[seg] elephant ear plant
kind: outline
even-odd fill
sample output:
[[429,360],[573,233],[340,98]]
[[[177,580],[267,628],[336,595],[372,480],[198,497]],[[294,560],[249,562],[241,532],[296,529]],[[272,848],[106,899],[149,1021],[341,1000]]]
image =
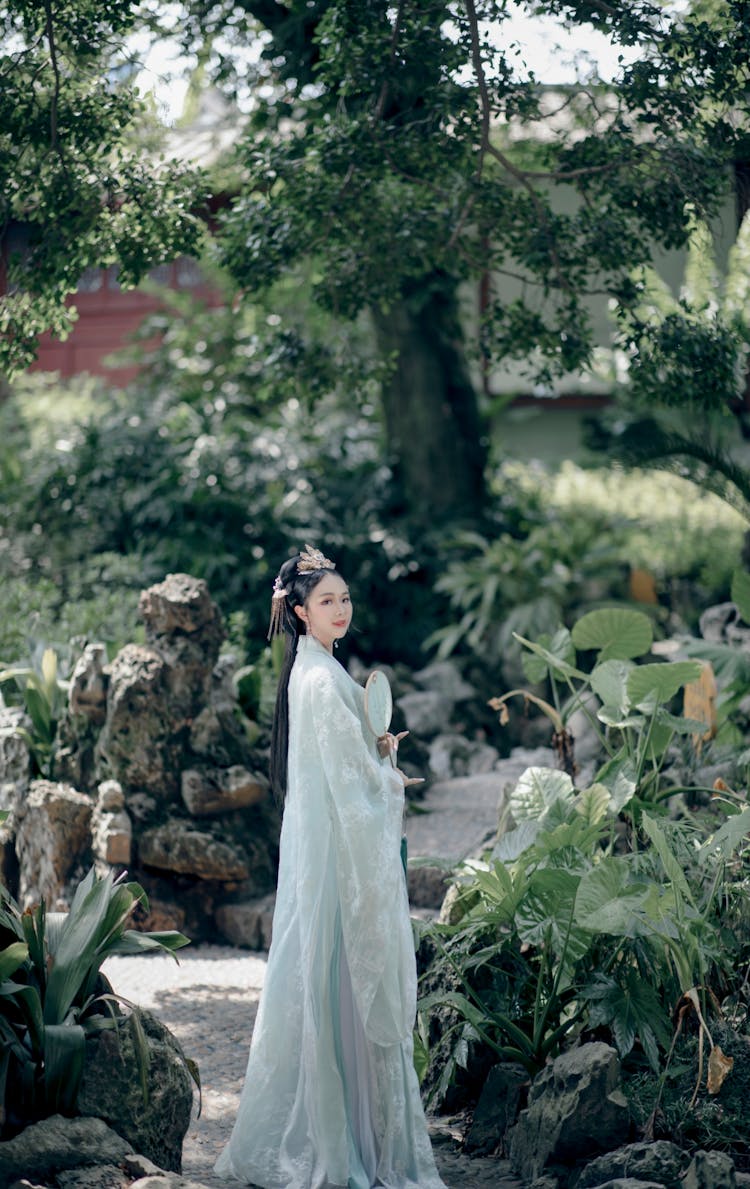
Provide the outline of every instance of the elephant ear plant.
[[[126,927],[133,909],[139,903],[147,907],[146,892],[136,883],[114,878],[112,872],[99,879],[92,868],[78,886],[69,913],[47,913],[44,902],[23,912],[4,888],[0,886],[0,1135],[11,1135],[29,1122],[55,1113],[74,1114],[84,1065],[87,1039],[106,1029],[116,1029],[123,1018],[118,1003],[130,1004],[115,994],[99,967],[109,955],[161,950],[171,953],[190,942],[179,932],[141,933]],[[146,1088],[147,1048],[134,1010],[135,1034],[141,1037],[142,1083]]]
[[[682,790],[663,777],[663,771],[674,736],[704,734],[705,722],[670,713],[669,705],[680,690],[701,676],[702,664],[696,660],[636,664],[636,659],[650,652],[653,641],[651,621],[643,612],[627,608],[607,607],[584,614],[569,631],[562,627],[553,635],[533,641],[517,636],[525,651],[523,658],[524,671],[532,684],[548,680],[551,693],[549,701],[529,689],[515,689],[491,700],[490,705],[499,712],[501,724],[507,721],[507,701],[519,697],[537,706],[550,720],[554,728],[553,741],[561,765],[571,776],[575,775],[574,739],[569,730],[570,719],[579,710],[585,715],[598,738],[603,762],[594,776],[594,787],[603,786],[613,801],[612,808],[636,820],[644,807],[653,806]],[[580,667],[578,653],[595,656],[593,666],[586,672]]]

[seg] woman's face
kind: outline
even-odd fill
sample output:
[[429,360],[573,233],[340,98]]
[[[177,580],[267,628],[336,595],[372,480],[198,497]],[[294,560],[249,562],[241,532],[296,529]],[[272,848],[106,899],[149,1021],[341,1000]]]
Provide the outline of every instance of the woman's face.
[[341,577],[333,571],[323,576],[310,593],[304,606],[299,605],[295,607],[295,612],[305,624],[307,634],[311,635],[331,652],[335,640],[343,638],[349,628],[352,617],[352,604],[347,585]]

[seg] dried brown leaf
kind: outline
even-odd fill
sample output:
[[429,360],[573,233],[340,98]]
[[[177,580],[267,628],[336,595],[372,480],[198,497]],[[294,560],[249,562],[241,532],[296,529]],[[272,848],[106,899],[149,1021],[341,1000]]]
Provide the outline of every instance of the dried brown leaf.
[[716,1045],[712,1048],[709,1056],[708,1065],[707,1087],[709,1094],[715,1095],[719,1092],[724,1081],[733,1067],[734,1059],[725,1055],[720,1046]]

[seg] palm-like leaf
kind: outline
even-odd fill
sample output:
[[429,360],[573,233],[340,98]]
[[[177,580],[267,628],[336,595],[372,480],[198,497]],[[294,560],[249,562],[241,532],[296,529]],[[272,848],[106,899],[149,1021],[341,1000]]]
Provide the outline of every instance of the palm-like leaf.
[[734,244],[729,254],[727,274],[724,295],[724,314],[730,318],[740,318],[747,327],[750,313],[750,213],[746,213],[743,219]]
[[[101,963],[111,953],[135,953],[158,949],[171,953],[189,941],[180,933],[140,934],[126,928],[133,906],[146,898],[141,885],[114,881],[111,873],[99,880],[92,868],[76,889],[69,913],[46,913],[44,904],[22,914],[5,890],[0,899],[0,926],[17,939],[0,954],[0,1107],[9,1094],[16,1110],[31,1116],[74,1109],[85,1058],[85,1037],[118,1025],[113,1006],[119,997],[97,988]],[[141,1076],[146,1077],[147,1048],[139,1021],[135,1024],[136,1048],[142,1061]]]
[[709,227],[702,221],[695,221],[689,240],[683,291],[683,296],[692,308],[713,316],[717,312],[720,286],[712,236]]

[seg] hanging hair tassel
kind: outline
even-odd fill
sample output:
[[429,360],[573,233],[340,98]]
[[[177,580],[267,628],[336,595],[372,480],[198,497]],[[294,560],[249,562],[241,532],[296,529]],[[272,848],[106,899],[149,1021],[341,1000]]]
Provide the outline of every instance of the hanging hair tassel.
[[289,592],[286,588],[282,586],[281,580],[278,575],[274,581],[274,586],[271,604],[271,609],[269,626],[267,638],[270,641],[274,636],[282,634],[284,630],[284,616],[285,606],[284,601]]

